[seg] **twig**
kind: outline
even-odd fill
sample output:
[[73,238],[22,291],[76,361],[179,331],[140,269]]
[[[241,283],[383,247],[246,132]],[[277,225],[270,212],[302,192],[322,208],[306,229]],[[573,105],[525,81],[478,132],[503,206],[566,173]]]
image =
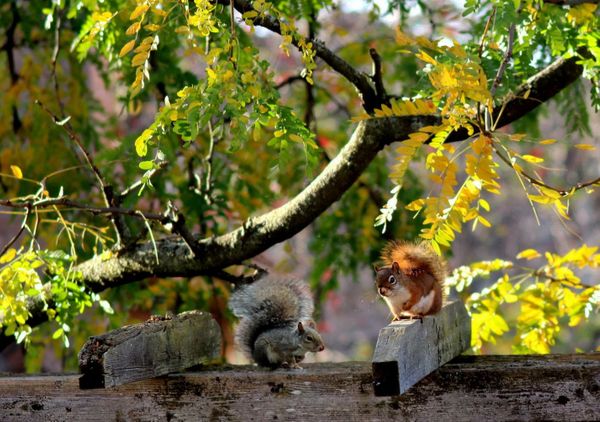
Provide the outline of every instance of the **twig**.
[[[123,199],[141,186],[143,182],[139,180],[134,183],[125,189],[119,194],[120,200],[124,200]],[[150,178],[159,171],[163,169],[168,166],[168,161],[161,161],[157,163],[158,167],[148,171],[147,177]]]
[[0,257],[2,257],[8,250],[18,239],[21,235],[27,226],[27,221],[31,213],[32,207],[30,206],[26,206],[27,210],[19,231],[13,237],[4,247],[0,252]]
[[61,113],[62,117],[65,118],[64,106],[61,99],[56,69],[58,56],[60,48],[61,11],[59,5],[55,9],[56,13],[55,20],[54,44],[51,62],[51,67],[52,69],[51,74],[54,84],[54,88],[56,97]]
[[[115,198],[112,186],[106,183],[102,175],[92,159],[91,154],[87,150],[68,122],[62,126],[69,137],[78,147],[84,156],[86,162],[94,174],[96,178],[105,203],[107,208],[114,208],[118,209],[120,204],[120,198]],[[117,244],[121,244],[125,240],[130,239],[130,233],[124,221],[116,216],[114,214],[111,219],[115,228],[117,239]],[[38,99],[35,101],[46,113],[52,117],[55,123],[59,122],[58,117],[53,113]]]
[[497,8],[493,6],[492,12],[488,18],[481,38],[478,53],[478,55],[480,59],[482,58],[484,45],[485,43],[485,39],[489,30],[491,23],[493,20],[496,14]]
[[500,83],[509,61],[512,57],[512,55],[514,40],[516,24],[514,23],[510,25],[507,43],[507,49],[504,56],[490,90],[491,94],[493,97]]
[[[5,43],[2,47],[5,51],[7,55],[7,62],[9,73],[11,80],[11,86],[15,86],[20,76],[16,70],[14,53],[15,41],[14,37],[17,26],[21,19],[17,8],[16,1],[11,1],[11,11],[13,18],[6,31],[6,39]],[[12,124],[13,132],[17,133],[22,126],[22,122],[19,116],[17,106],[13,104],[12,109]]]
[[0,200],[0,206],[11,208],[47,208],[55,206],[67,207],[88,212],[95,215],[106,214],[115,214],[142,217],[148,220],[156,220],[162,222],[166,219],[161,214],[145,213],[138,210],[128,209],[113,207],[96,207],[82,204],[64,197],[60,197],[58,198],[54,198],[38,200],[19,201],[5,200]]
[[203,189],[204,198],[207,204],[209,205],[213,203],[213,201],[211,193],[213,184],[212,179],[212,165],[213,161],[215,144],[217,143],[214,133],[213,129],[212,124],[209,119],[208,125],[210,142],[209,146],[209,150],[207,154],[204,159],[205,165],[206,167],[204,184]]
[[383,84],[382,73],[381,57],[377,52],[375,48],[370,48],[369,53],[372,59],[373,63],[373,72],[371,77],[374,82],[377,96],[382,103],[387,101],[387,94]]
[[293,84],[295,82],[300,81],[304,81],[304,78],[300,75],[293,75],[286,78],[280,82],[275,86],[276,89],[280,89],[285,86]]
[[256,270],[254,274],[247,276],[239,275],[241,276],[236,276],[227,272],[223,270],[218,270],[210,271],[207,275],[215,277],[223,280],[233,284],[237,286],[241,285],[250,284],[263,277],[269,273],[266,270],[260,267],[253,264],[248,264],[247,266]]
[[[232,42],[233,41],[236,37],[236,27],[234,17],[235,8],[234,7],[234,0],[230,0],[230,30],[231,34],[230,34]],[[233,65],[234,69],[237,69],[237,63],[233,58],[234,53],[234,49],[237,45],[237,43],[231,43],[231,45],[230,60]]]
[[197,257],[201,256],[202,251],[200,249],[198,243],[191,232],[187,228],[184,215],[178,210],[176,206],[169,201],[166,211],[164,215],[166,221],[165,225],[171,225],[171,231],[176,234],[180,235],[193,255]]
[[506,157],[496,148],[494,146],[494,150],[496,154],[500,159],[525,178],[532,184],[551,190],[557,193],[562,196],[566,196],[574,192],[585,188],[594,185],[600,184],[600,177],[583,183],[579,183],[576,185],[568,189],[562,189],[549,185],[545,183],[539,179],[532,176],[523,170],[516,170],[513,163]]

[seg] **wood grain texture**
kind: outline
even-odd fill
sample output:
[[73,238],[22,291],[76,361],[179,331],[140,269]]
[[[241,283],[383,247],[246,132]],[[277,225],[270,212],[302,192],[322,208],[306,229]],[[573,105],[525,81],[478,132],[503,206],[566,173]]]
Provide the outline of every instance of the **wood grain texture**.
[[420,320],[403,320],[394,322],[380,330],[372,364],[374,381],[374,393],[379,396],[391,396],[403,393],[427,375],[466,350],[470,346],[471,324],[470,319],[463,304],[459,302],[450,302],[445,304],[439,313],[431,316],[427,316]]
[[91,337],[84,345],[79,354],[79,366],[83,375],[80,380],[80,388],[95,388],[110,387],[175,372],[180,372],[197,365],[208,362],[220,356],[222,339],[220,328],[208,312],[190,311],[168,318],[155,317],[143,323],[126,326],[99,336]]
[[111,389],[79,390],[77,375],[51,376],[20,376],[0,377],[0,420],[5,421],[188,421],[378,421],[401,420],[448,421],[562,420],[577,421],[600,420],[600,354],[584,355],[524,356],[460,356],[428,376],[401,396],[377,397],[373,395],[371,369],[369,362],[353,362],[334,364],[306,364],[303,370],[269,370],[248,366],[234,367],[228,366],[212,367],[199,372],[172,375],[128,384]]

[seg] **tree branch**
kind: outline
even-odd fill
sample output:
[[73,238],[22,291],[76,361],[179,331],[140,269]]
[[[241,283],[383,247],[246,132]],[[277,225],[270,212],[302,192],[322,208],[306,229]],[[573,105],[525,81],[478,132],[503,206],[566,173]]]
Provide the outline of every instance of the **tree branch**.
[[[583,67],[576,62],[581,58],[576,56],[568,59],[561,58],[556,61],[530,78],[512,93],[505,98],[501,105],[495,107],[492,115],[493,127],[498,129],[515,121],[550,99],[579,78],[583,71]],[[445,142],[455,142],[469,138],[466,128],[452,132]],[[476,127],[474,133],[478,133]]]
[[[16,70],[15,60],[14,55],[15,41],[14,37],[17,26],[20,21],[20,15],[18,11],[16,1],[12,1],[10,6],[12,15],[12,20],[6,31],[6,39],[5,43],[2,47],[5,51],[7,55],[7,61],[8,69],[11,80],[11,85],[14,86],[17,82],[19,78],[19,75]],[[18,113],[17,107],[14,103],[12,106],[12,124],[13,132],[17,133],[22,126],[22,123]]]
[[30,199],[25,201],[19,200],[0,200],[0,206],[11,208],[24,208],[28,209],[47,208],[57,206],[73,208],[98,215],[102,214],[109,215],[126,215],[139,218],[143,218],[149,220],[156,220],[162,222],[166,222],[167,218],[161,214],[145,213],[138,210],[113,207],[97,207],[79,203],[66,197],[58,197],[39,200]]
[[[370,77],[363,72],[358,71],[347,62],[327,48],[323,43],[317,40],[306,40],[312,42],[316,55],[324,61],[334,70],[345,78],[354,85],[363,101],[363,106],[368,113],[381,105],[381,103],[373,87],[370,82]],[[277,34],[281,34],[281,27],[280,23],[275,17],[259,14],[253,21],[255,25],[261,26]],[[237,11],[242,14],[249,11],[255,11],[250,0],[235,0],[234,4]],[[218,0],[218,4],[229,5],[230,0]],[[295,38],[291,43],[298,48],[298,42]]]

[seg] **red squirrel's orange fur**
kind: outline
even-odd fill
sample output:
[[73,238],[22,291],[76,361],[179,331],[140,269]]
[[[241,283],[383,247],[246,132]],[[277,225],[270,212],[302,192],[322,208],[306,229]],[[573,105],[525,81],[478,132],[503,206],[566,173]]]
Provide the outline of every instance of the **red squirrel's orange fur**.
[[382,260],[385,266],[381,268],[376,268],[376,278],[378,293],[384,298],[396,320],[405,317],[420,317],[437,313],[441,308],[443,300],[443,285],[446,274],[446,264],[427,243],[415,243],[392,241],[386,245],[382,251]]

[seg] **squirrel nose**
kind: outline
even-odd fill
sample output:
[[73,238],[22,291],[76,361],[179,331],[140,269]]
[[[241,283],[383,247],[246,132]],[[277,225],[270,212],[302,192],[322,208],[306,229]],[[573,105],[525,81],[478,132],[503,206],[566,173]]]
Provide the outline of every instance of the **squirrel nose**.
[[324,350],[325,349],[324,345],[320,345],[318,349],[319,352]]
[[381,296],[385,296],[386,290],[384,287],[380,287],[378,290],[378,291]]

